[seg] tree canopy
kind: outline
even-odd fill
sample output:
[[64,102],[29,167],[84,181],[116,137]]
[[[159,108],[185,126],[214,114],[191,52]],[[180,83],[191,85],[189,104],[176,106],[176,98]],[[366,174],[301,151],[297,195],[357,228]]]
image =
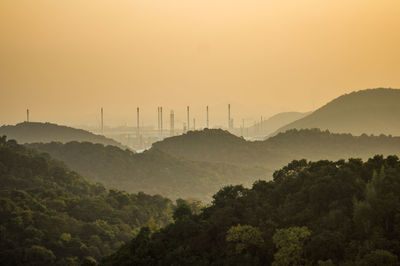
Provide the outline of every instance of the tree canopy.
[[172,219],[172,213],[174,206],[171,201],[158,195],[152,196],[143,193],[131,194],[117,190],[109,190],[100,184],[89,183],[76,173],[70,170],[61,162],[53,160],[47,154],[41,154],[18,144],[14,141],[1,136],[0,144],[0,265],[92,265],[102,257],[115,251],[126,241],[134,237],[142,226],[150,226],[155,229],[167,225]]
[[257,181],[250,190],[239,185],[225,187],[214,195],[212,204],[197,215],[184,206],[175,215],[175,222],[153,233],[145,227],[139,234],[115,253],[102,261],[102,265],[398,265],[400,253],[400,162],[397,156],[376,156],[364,162],[359,159],[332,161],[324,160],[313,162],[304,160],[292,162],[275,173],[272,181]]

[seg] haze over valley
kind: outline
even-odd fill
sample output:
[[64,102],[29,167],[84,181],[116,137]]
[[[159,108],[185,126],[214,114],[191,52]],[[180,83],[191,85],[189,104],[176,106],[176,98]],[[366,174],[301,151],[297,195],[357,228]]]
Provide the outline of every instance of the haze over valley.
[[152,0],[79,0],[63,1],[41,0],[2,0],[0,4],[0,265],[31,266],[53,265],[62,266],[180,265],[279,266],[293,265],[324,266],[400,266],[400,2],[393,0],[350,1],[236,0]]

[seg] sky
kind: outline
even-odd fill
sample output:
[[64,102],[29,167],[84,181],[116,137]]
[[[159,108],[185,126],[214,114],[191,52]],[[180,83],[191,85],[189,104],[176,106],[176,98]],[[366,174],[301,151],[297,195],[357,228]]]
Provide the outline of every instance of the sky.
[[105,124],[111,126],[136,124],[136,106],[141,107],[143,125],[157,125],[157,106],[163,106],[164,116],[174,109],[177,128],[185,119],[186,106],[191,105],[191,116],[196,118],[196,123],[200,128],[205,122],[205,106],[209,104],[211,125],[226,125],[228,102],[232,107],[232,116],[237,124],[244,119],[248,124],[262,116],[267,117],[279,112],[292,111],[306,112],[314,110],[342,94],[367,88],[384,87],[400,88],[400,0],[153,0],[0,0],[0,124],[14,124],[25,120],[26,108],[30,109],[31,121],[52,122],[69,125],[99,125],[100,107],[104,108]]

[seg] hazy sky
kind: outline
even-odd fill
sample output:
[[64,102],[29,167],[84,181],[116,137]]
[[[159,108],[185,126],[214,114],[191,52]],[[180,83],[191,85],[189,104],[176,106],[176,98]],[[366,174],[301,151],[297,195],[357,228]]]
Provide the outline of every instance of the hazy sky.
[[144,124],[156,123],[158,105],[164,106],[164,115],[174,108],[178,128],[185,115],[186,105],[190,104],[200,127],[204,122],[206,105],[210,105],[212,125],[225,123],[227,102],[232,104],[232,116],[238,121],[243,118],[254,119],[283,111],[309,111],[346,92],[379,86],[400,88],[400,0],[395,0],[144,0],[0,0],[0,125],[20,122],[25,119],[25,111],[28,106],[31,111],[31,119],[35,121],[48,121],[71,125],[86,124],[98,125],[100,107],[104,107],[106,124],[134,124],[136,105],[142,108]]

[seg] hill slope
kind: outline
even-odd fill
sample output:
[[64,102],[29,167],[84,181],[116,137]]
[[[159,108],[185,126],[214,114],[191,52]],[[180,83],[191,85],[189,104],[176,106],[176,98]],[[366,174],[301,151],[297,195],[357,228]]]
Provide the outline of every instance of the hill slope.
[[80,173],[92,181],[101,182],[109,187],[123,189],[130,192],[136,192],[143,191],[150,194],[159,194],[173,199],[182,198],[194,198],[206,201],[210,200],[213,193],[225,185],[230,184],[243,183],[249,186],[256,179],[266,177],[266,169],[259,167],[248,167],[244,165],[236,165],[226,162],[197,161],[178,158],[157,149],[153,149],[141,153],[135,154],[127,150],[123,150],[113,146],[104,146],[99,144],[71,142],[66,144],[59,143],[37,144],[29,144],[28,146],[49,154],[53,157],[63,161],[72,169]]
[[80,265],[85,261],[92,262],[116,250],[121,244],[134,236],[139,227],[146,225],[163,226],[170,222],[173,208],[172,202],[160,196],[150,196],[143,193],[131,194],[116,190],[108,190],[99,184],[94,185],[86,181],[80,176],[67,168],[60,162],[52,160],[48,155],[41,154],[17,144],[14,140],[8,141],[2,136],[0,143],[0,229],[1,236],[0,247],[0,265]]
[[270,179],[274,170],[281,167],[294,159],[301,159],[305,158],[315,160],[322,159],[337,160],[342,158],[355,157],[368,158],[376,154],[400,154],[400,137],[389,137],[385,136],[375,137],[364,135],[358,138],[348,134],[333,134],[326,131],[314,130],[294,130],[280,134],[265,141],[250,142],[222,130],[207,129],[202,131],[191,131],[184,135],[166,139],[153,145],[152,149],[143,153],[137,154],[111,146],[106,147],[98,144],[72,142],[65,144],[58,143],[40,144],[32,144],[28,146],[48,153],[55,158],[62,160],[72,169],[95,181],[99,181],[110,187],[114,187],[133,192],[142,191],[152,194],[159,194],[174,199],[181,197],[186,198],[194,198],[209,201],[212,195],[222,187],[231,184],[239,184],[250,185],[258,179]]
[[5,125],[0,127],[0,136],[5,135],[10,139],[14,139],[20,143],[26,143],[41,142],[46,143],[54,141],[64,143],[72,141],[84,141],[106,145],[110,145],[117,146],[121,148],[125,148],[123,145],[112,139],[83,130],[65,126],[49,123],[29,122],[26,122],[15,125]]
[[243,131],[239,130],[235,130],[235,134],[243,133],[247,137],[264,137],[274,132],[283,126],[302,118],[310,114],[311,113],[289,112],[283,112],[272,116],[261,123],[257,123],[257,124],[244,129]]
[[151,233],[148,228],[143,228],[136,238],[122,247],[117,253],[104,259],[101,265],[255,265],[399,265],[400,249],[400,221],[399,217],[400,199],[400,162],[398,157],[392,156],[385,158],[377,156],[364,163],[360,160],[352,159],[346,162],[342,160],[336,162],[326,161],[309,162],[305,161],[294,161],[274,174],[274,182],[258,181],[250,190],[239,186],[227,186],[214,195],[212,204],[199,214],[193,214],[187,206],[181,205],[174,213],[175,222],[155,233]]
[[184,135],[168,138],[164,140],[153,144],[153,148],[163,151],[174,156],[198,161],[229,162],[237,164],[252,165],[258,165],[266,167],[270,169],[281,167],[291,160],[305,158],[314,160],[323,159],[335,160],[348,157],[357,157],[365,159],[376,154],[398,154],[400,151],[400,137],[380,136],[353,136],[349,134],[337,134],[317,129],[296,130],[292,130],[279,134],[264,141],[257,141],[251,142],[235,136],[226,131],[218,129],[206,129],[202,131],[189,132]]
[[399,121],[400,113],[400,90],[396,89],[388,89],[381,88],[377,89],[371,89],[359,91],[344,95],[337,98],[305,117],[282,127],[274,133],[283,132],[289,129],[315,128],[326,129],[332,132],[343,133],[350,133],[354,135],[360,135],[364,133],[377,135],[382,134],[400,136],[400,125]]

